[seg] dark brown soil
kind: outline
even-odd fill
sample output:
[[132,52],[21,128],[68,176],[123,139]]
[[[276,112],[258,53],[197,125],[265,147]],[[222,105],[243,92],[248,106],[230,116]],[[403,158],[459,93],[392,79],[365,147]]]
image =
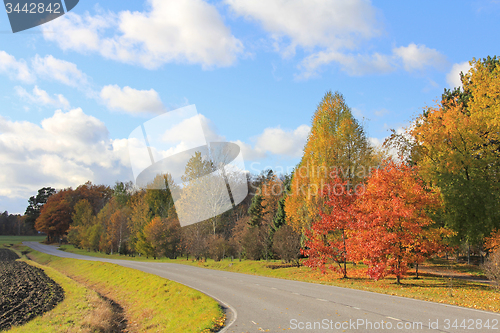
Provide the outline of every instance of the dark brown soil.
[[19,258],[16,253],[7,249],[0,249],[0,330],[8,329],[12,326],[17,325],[21,325],[36,317],[52,309],[60,302],[64,299],[64,292],[62,288],[45,274],[43,270],[29,265],[21,261],[15,261]]

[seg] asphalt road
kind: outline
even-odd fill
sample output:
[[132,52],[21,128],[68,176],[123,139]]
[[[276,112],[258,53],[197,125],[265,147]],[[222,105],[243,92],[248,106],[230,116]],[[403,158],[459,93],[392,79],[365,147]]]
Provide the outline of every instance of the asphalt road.
[[480,332],[500,332],[500,314],[448,305],[331,286],[213,270],[178,264],[141,262],[122,260],[114,260],[78,255],[57,250],[54,246],[43,245],[35,242],[24,242],[24,244],[38,251],[61,257],[97,261],[110,262],[160,276],[199,290],[216,299],[227,308],[228,320],[223,332],[281,332],[285,330],[300,332]]

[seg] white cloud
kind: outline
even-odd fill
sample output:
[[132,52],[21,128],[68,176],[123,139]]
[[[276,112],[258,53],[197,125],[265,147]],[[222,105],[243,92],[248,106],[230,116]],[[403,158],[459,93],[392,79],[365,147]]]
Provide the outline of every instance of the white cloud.
[[37,104],[48,105],[53,106],[58,108],[69,109],[70,105],[69,101],[61,94],[54,94],[55,98],[53,98],[45,91],[37,87],[36,85],[33,89],[33,93],[31,94],[21,87],[17,86],[16,85],[15,89],[17,93],[20,97],[25,98],[31,102]]
[[311,128],[307,125],[302,125],[292,131],[285,131],[279,127],[273,128],[266,128],[262,134],[257,138],[256,149],[262,151],[266,151],[274,154],[285,155],[292,157],[299,157],[303,154],[303,149]]
[[429,48],[424,45],[417,45],[412,43],[405,47],[403,46],[393,49],[393,54],[401,60],[406,71],[411,72],[417,70],[422,70],[428,67],[433,67],[437,69],[442,69],[447,65],[447,61],[445,56],[438,51],[434,49]]
[[37,78],[48,80],[54,80],[69,86],[81,88],[85,89],[89,91],[88,86],[89,84],[87,75],[78,69],[76,64],[56,58],[51,55],[42,57],[37,54],[31,60],[31,69],[24,59],[17,60],[12,56],[3,51],[0,51],[0,73],[6,73],[11,79],[21,81],[25,83],[34,83]]
[[35,77],[28,67],[24,60],[18,60],[13,56],[9,54],[4,51],[0,51],[0,73],[4,73],[8,75],[12,79],[18,80],[27,83],[31,83],[35,81]]
[[249,144],[245,143],[240,140],[232,141],[240,147],[242,155],[245,160],[251,161],[255,161],[260,160],[266,157],[266,153],[263,151],[258,150],[253,148]]
[[44,39],[53,41],[57,43],[62,50],[73,50],[84,53],[90,51],[100,51],[102,34],[109,28],[116,25],[116,15],[109,13],[102,15],[98,15],[92,16],[87,13],[80,15],[71,12],[47,24],[41,26],[44,33]]
[[471,67],[469,63],[470,62],[464,62],[460,63],[454,63],[450,71],[446,76],[446,80],[450,88],[461,87],[462,87],[462,83],[460,79],[460,72],[464,72],[462,73],[465,74],[469,71]]
[[369,137],[368,140],[374,148],[381,149],[383,144],[385,140],[386,139],[381,139],[373,137]]
[[263,133],[253,138],[256,143],[253,149],[250,145],[240,141],[233,141],[242,148],[243,157],[248,160],[258,160],[266,157],[268,153],[289,157],[296,158],[301,156],[303,152],[303,148],[307,140],[311,128],[307,125],[301,125],[294,130],[284,130],[279,127],[264,129]]
[[304,59],[298,67],[303,71],[295,78],[302,79],[307,79],[316,75],[319,68],[324,65],[334,62],[339,64],[341,69],[352,76],[358,76],[377,73],[386,73],[396,70],[392,59],[388,56],[375,53],[371,55],[351,54],[345,54],[332,50],[328,50],[326,51],[322,51],[312,54]]
[[[225,137],[219,134],[210,119],[199,113],[197,116],[185,119],[170,128],[166,131],[162,131],[161,140],[157,141],[154,136],[149,137],[149,142],[152,147],[152,152],[155,160],[169,156],[200,145],[200,130],[202,130],[204,135],[201,140],[206,143],[219,142],[223,142],[227,141]],[[284,130],[279,127],[271,128],[267,128],[260,134],[251,139],[255,144],[253,146],[240,140],[231,141],[239,146],[245,160],[250,160],[255,161],[265,158],[270,154],[280,155],[294,158],[302,156],[304,146],[310,131],[310,126],[302,125],[293,130]]]
[[332,49],[316,52],[306,57],[298,66],[301,72],[296,78],[301,79],[307,79],[318,75],[319,69],[323,66],[332,63],[337,63],[343,71],[352,76],[358,76],[370,74],[384,74],[394,71],[400,67],[409,72],[422,71],[429,67],[438,69],[443,69],[448,63],[445,56],[438,51],[434,49],[429,48],[424,45],[417,45],[412,43],[407,46],[393,48],[392,54],[386,55],[377,53],[369,54],[348,54]]
[[80,107],[65,113],[59,110],[55,111],[55,114],[50,118],[44,119],[41,124],[43,129],[49,133],[60,138],[64,138],[66,143],[76,142],[87,145],[97,144],[106,140],[109,134],[105,124],[96,118],[85,114]]
[[318,0],[225,0],[234,13],[247,19],[257,21],[268,33],[277,51],[281,52],[284,57],[294,55],[297,48],[301,47],[308,55],[299,64],[300,73],[296,75],[296,79],[307,79],[318,75],[318,71],[322,66],[332,63],[340,64],[340,69],[353,76],[375,73],[386,73],[395,70],[390,56],[382,55],[378,53],[366,54],[353,53],[352,51],[359,48],[365,41],[378,36],[382,34],[382,26],[377,17],[377,10],[370,1],[358,0],[351,1],[335,0],[324,1]]
[[352,76],[389,73],[402,66],[408,72],[418,71],[430,67],[440,69],[446,66],[447,62],[445,57],[438,51],[425,46],[412,43],[407,46],[395,47],[390,54],[382,54],[378,52],[364,53],[354,52],[366,41],[381,35],[383,31],[382,26],[378,19],[377,9],[369,1],[359,0],[350,1],[336,0],[323,1],[319,0],[224,0],[236,15],[259,23],[268,33],[277,51],[281,52],[284,57],[294,55],[297,48],[301,47],[307,55],[298,65],[300,72],[294,76],[298,79],[306,79],[317,76],[323,66],[333,63],[337,64],[341,70]]
[[218,133],[218,131],[213,122],[202,114],[199,114],[198,116],[201,122],[201,126],[202,126],[205,137],[208,143],[215,142],[222,142],[226,141],[226,138]]
[[160,114],[166,111],[166,110],[158,94],[154,89],[146,90],[137,90],[127,86],[122,89],[117,85],[108,85],[103,87],[100,93],[101,98],[108,108],[115,110],[120,110],[132,114],[150,113],[151,114]]
[[37,189],[43,186],[49,186],[60,188],[79,185],[89,180],[96,182],[111,183],[129,173],[124,162],[129,158],[123,140],[113,140],[109,139],[107,127],[99,120],[86,114],[80,109],[75,109],[67,112],[56,111],[53,116],[42,121],[41,126],[27,121],[18,122],[10,121],[0,116],[0,165],[3,177],[0,177],[0,188],[9,188],[8,192],[0,193],[11,198],[26,198],[35,193]]
[[385,141],[388,137],[382,139],[373,137],[369,137],[368,140],[374,149],[379,152],[383,152],[384,156],[393,158],[394,159],[399,160],[398,152],[396,148],[394,147],[388,148],[383,146],[383,145]]
[[[148,0],[148,11],[140,12],[123,11],[116,14],[112,13],[93,16],[86,14],[82,16],[74,13],[70,13],[43,26],[44,38],[55,42],[63,49],[70,49],[80,52],[99,52],[102,56],[122,62],[136,64],[152,69],[160,66],[165,63],[176,62],[195,64],[201,64],[204,68],[232,65],[243,50],[243,44],[231,34],[230,29],[224,25],[221,17],[214,6],[201,0],[168,1],[162,0]],[[112,30],[112,37],[105,37],[106,30]],[[75,36],[81,36],[78,42]],[[48,33],[56,30],[58,33]]]
[[[0,116],[0,167],[2,171],[0,175],[0,195],[11,199],[28,197],[44,186],[62,188],[70,186],[75,187],[89,180],[98,183],[111,184],[116,180],[132,179],[129,157],[129,144],[135,144],[129,139],[110,139],[108,130],[103,122],[78,108],[65,112],[58,110],[50,117],[37,124],[26,121],[10,121]],[[253,148],[248,144],[241,141],[234,141],[240,146],[245,160],[258,160],[273,154],[295,158],[300,156],[310,130],[310,126],[302,125],[293,130],[284,130],[280,128],[267,128],[259,135],[254,138],[255,145]],[[188,121],[179,125],[177,130],[173,129],[172,135],[181,134],[185,137],[175,137],[178,141],[182,139],[181,143],[175,147],[179,152],[187,149],[186,143],[196,134],[189,130],[194,127]],[[203,130],[208,142],[222,142],[227,140],[218,133],[210,120],[203,115],[199,115]],[[159,155],[165,152],[155,151],[154,154]]]
[[[212,122],[202,114],[196,114],[198,115],[180,121],[161,133],[161,142],[158,148],[162,149],[164,150],[158,152],[164,156],[167,156],[184,151],[184,150],[193,148],[213,142],[222,142],[226,141],[225,137],[218,134]],[[151,140],[155,140],[152,135],[149,139],[151,145]]]
[[32,61],[33,70],[41,77],[55,80],[72,87],[85,87],[88,83],[87,76],[77,68],[77,66],[73,63],[55,58],[51,55],[47,55],[46,57],[42,58],[37,54]]
[[376,10],[369,1],[357,0],[350,1],[336,0],[327,1],[315,0],[226,0],[226,2],[235,13],[248,19],[257,21],[271,36],[275,43],[276,48],[286,55],[294,54],[297,45],[305,48],[326,47],[336,50],[343,48],[351,49],[356,47],[362,39],[366,39],[379,35],[381,31],[376,18]]

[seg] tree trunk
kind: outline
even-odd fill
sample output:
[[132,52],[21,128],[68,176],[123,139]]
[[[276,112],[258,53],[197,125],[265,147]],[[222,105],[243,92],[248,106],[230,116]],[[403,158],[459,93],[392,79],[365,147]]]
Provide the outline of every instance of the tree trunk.
[[347,260],[346,241],[345,236],[345,229],[343,229],[342,232],[343,232],[342,237],[343,237],[344,255],[344,261],[343,278],[347,278],[347,270],[346,266]]
[[121,253],[122,247],[121,249],[122,239],[122,230],[123,226],[122,223],[120,223],[119,238],[118,251],[121,255],[120,251]]
[[467,264],[470,265],[470,244],[468,241],[467,244],[468,242],[467,246],[468,244],[467,257]]
[[397,283],[398,285],[402,283],[400,283],[401,265],[401,261],[399,257],[398,256],[397,269],[397,275],[396,273]]

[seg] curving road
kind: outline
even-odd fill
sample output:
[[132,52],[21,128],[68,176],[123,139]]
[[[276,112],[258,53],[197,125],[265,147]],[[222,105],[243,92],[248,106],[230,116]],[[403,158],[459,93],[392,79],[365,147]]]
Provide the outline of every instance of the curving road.
[[54,247],[34,242],[23,242],[34,250],[60,257],[108,262],[154,274],[183,284],[201,291],[214,298],[227,307],[228,322],[223,332],[279,332],[286,330],[301,332],[480,332],[500,332],[500,314],[448,305],[331,286],[213,270],[178,264],[141,262],[105,259],[74,254],[58,250]]

